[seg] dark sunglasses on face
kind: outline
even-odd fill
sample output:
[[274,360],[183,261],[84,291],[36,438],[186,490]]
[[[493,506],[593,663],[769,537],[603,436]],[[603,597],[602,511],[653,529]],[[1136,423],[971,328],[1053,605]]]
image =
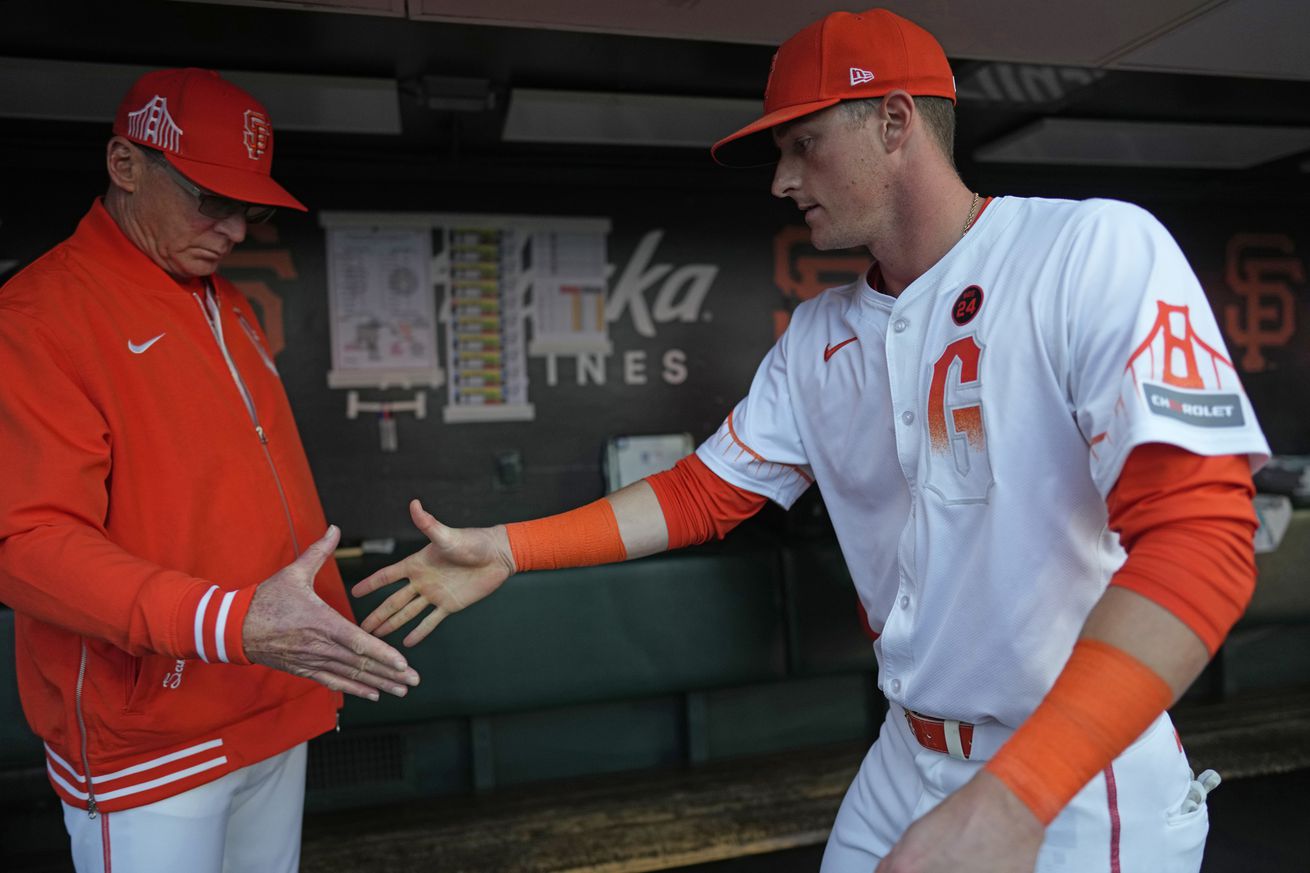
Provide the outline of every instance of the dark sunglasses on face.
[[276,207],[251,203],[223,196],[206,190],[196,185],[179,171],[157,150],[142,147],[141,151],[145,153],[150,160],[164,168],[178,185],[197,199],[199,212],[205,217],[216,220],[223,220],[240,213],[248,224],[258,224],[266,221],[272,217],[276,211]]

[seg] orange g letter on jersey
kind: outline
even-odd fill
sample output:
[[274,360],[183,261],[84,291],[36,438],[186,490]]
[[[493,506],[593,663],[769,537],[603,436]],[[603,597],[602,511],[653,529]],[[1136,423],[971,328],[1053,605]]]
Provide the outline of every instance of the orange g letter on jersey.
[[934,364],[928,402],[929,474],[927,486],[939,494],[949,503],[986,502],[988,492],[993,482],[982,413],[979,368],[982,350],[973,334],[950,343]]

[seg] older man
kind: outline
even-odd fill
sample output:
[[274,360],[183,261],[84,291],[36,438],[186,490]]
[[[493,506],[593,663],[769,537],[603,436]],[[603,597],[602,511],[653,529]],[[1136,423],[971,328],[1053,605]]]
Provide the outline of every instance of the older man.
[[184,69],[149,73],[136,82],[120,106],[107,148],[108,189],[71,236],[0,288],[0,598],[16,611],[18,683],[29,724],[45,741],[49,779],[63,804],[77,870],[293,871],[297,868],[307,740],[334,727],[343,692],[376,700],[380,690],[400,696],[419,679],[399,653],[355,627],[331,553],[339,533],[328,527],[272,356],[249,303],[215,271],[253,223],[267,220],[277,207],[305,208],[270,177],[274,135],[264,106],[210,70]]

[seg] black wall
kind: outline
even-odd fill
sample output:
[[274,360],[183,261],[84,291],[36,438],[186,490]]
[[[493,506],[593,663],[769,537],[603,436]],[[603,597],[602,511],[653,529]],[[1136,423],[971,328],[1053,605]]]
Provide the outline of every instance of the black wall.
[[[413,538],[405,504],[416,495],[444,521],[462,526],[525,518],[567,509],[604,493],[599,459],[607,436],[688,430],[697,441],[710,434],[747,387],[756,365],[773,340],[775,313],[792,303],[774,280],[774,237],[796,221],[794,210],[768,196],[768,171],[715,168],[702,154],[608,151],[501,155],[494,159],[388,150],[382,141],[323,141],[304,134],[280,139],[276,176],[316,211],[278,214],[272,236],[247,240],[244,253],[289,252],[294,278],[268,267],[236,266],[224,272],[237,281],[264,282],[282,301],[286,348],[277,357],[330,518],[342,526],[346,539],[391,535]],[[315,212],[321,209],[606,216],[612,220],[608,251],[618,279],[645,234],[663,231],[652,263],[713,265],[718,270],[697,321],[657,323],[654,337],[639,334],[628,312],[609,326],[616,353],[606,363],[606,383],[579,386],[575,360],[558,358],[557,384],[549,385],[544,359],[529,358],[534,422],[444,425],[445,388],[430,392],[428,419],[399,416],[399,452],[381,453],[374,419],[345,419],[345,392],[325,385],[330,362],[324,240]],[[1310,371],[1310,309],[1305,292],[1310,230],[1304,203],[1285,202],[1274,185],[1229,185],[1222,174],[1193,175],[980,168],[965,165],[965,179],[985,193],[1040,193],[1052,196],[1117,196],[1151,208],[1178,237],[1201,278],[1223,326],[1232,307],[1238,331],[1224,331],[1274,450],[1280,453],[1310,453],[1310,417],[1305,414],[1304,374]],[[6,126],[0,127],[0,154],[31,172],[0,175],[0,260],[28,261],[69,233],[104,184],[103,142],[108,132],[89,125]],[[522,452],[523,482],[512,490],[498,490],[493,474],[499,452]],[[686,381],[670,385],[662,378],[663,356],[672,349],[685,354]],[[624,384],[623,356],[644,353],[645,384]],[[413,392],[365,390],[366,399],[406,399]],[[1238,235],[1248,235],[1248,246],[1229,250]],[[817,254],[800,244],[791,258]],[[643,295],[650,305],[660,282]]]

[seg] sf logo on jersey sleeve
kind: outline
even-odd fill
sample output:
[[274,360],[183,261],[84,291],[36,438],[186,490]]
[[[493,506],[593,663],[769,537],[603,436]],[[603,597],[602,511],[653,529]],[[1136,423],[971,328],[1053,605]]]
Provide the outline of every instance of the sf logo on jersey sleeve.
[[1157,301],[1157,317],[1147,337],[1134,351],[1129,360],[1126,371],[1146,402],[1146,408],[1151,414],[1203,428],[1241,428],[1245,423],[1240,387],[1235,369],[1223,353],[1202,340],[1193,327],[1188,308]]
[[984,350],[973,333],[949,343],[933,365],[927,408],[929,445],[927,486],[949,503],[985,503],[993,480],[985,430],[981,394],[980,364]]

